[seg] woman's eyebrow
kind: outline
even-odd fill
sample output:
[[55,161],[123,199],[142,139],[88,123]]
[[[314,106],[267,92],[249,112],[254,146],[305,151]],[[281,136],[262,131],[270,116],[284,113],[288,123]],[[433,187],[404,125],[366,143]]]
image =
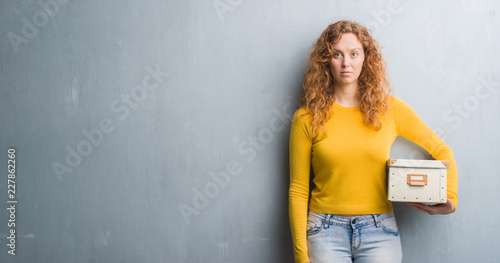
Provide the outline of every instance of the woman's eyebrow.
[[[357,47],[355,48],[353,48],[348,51],[360,50],[359,51],[363,49]],[[342,50],[334,48],[333,50],[335,51],[339,51],[342,52]]]

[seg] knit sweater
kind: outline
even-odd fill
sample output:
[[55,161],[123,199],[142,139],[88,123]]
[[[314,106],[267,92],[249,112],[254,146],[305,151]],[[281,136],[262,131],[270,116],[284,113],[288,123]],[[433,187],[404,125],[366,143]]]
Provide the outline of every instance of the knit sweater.
[[[296,111],[292,121],[289,145],[290,165],[289,213],[296,263],[309,262],[307,245],[306,232],[308,208],[312,211],[329,214],[375,214],[392,212],[393,208],[387,197],[386,174],[386,162],[390,155],[391,146],[397,136],[402,136],[422,147],[430,153],[434,159],[450,161],[447,182],[447,196],[457,208],[457,187],[458,183],[457,168],[451,148],[430,129],[407,103],[394,96],[389,96],[389,109],[379,120],[383,126],[377,131],[364,125],[364,117],[358,106],[352,107],[344,107],[336,103],[331,105],[332,116],[325,124],[327,135],[320,133],[313,139],[309,129],[312,119],[311,115],[303,115],[306,111],[303,107]],[[314,185],[309,203],[310,166],[314,171]]]

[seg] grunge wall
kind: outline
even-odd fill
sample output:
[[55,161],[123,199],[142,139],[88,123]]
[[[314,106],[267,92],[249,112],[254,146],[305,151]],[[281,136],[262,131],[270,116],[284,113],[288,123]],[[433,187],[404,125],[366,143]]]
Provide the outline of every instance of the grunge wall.
[[[42,0],[6,1],[0,3],[0,158],[0,244],[0,262],[292,262],[293,257],[288,218],[288,141],[291,115],[297,109],[302,77],[306,67],[308,50],[326,26],[340,19],[355,20],[369,27],[382,47],[396,95],[412,106],[424,121],[453,148],[459,169],[459,206],[455,214],[444,216],[428,216],[400,203],[395,206],[404,249],[404,262],[498,262],[496,235],[500,235],[498,223],[500,197],[497,161],[499,154],[500,80],[498,44],[500,40],[499,3],[494,1],[298,1],[259,1],[237,0],[194,1]],[[430,158],[422,149],[399,137],[392,147],[391,158]],[[9,181],[8,160],[15,160],[15,176]]]

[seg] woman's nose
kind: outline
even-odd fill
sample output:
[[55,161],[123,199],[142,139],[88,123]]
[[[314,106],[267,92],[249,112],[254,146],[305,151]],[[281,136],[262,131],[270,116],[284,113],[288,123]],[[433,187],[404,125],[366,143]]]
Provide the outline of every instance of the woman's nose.
[[342,62],[342,67],[347,68],[350,64],[350,62],[348,58],[344,58]]

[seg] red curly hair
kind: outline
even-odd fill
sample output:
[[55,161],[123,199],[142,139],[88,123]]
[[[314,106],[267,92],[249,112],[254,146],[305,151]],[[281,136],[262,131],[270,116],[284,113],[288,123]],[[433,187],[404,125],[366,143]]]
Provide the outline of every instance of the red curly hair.
[[378,44],[373,38],[370,31],[365,27],[355,22],[342,20],[328,26],[322,33],[315,43],[309,57],[309,64],[303,78],[303,89],[300,96],[300,107],[306,109],[305,115],[312,114],[312,122],[310,126],[310,131],[314,139],[319,133],[319,129],[326,136],[325,122],[330,118],[332,113],[331,108],[334,101],[334,80],[330,70],[329,63],[333,55],[332,46],[341,38],[342,34],[349,33],[354,33],[362,44],[365,55],[362,70],[358,79],[359,85],[359,90],[360,110],[364,116],[364,124],[375,130],[379,130],[382,126],[378,118],[386,113],[388,108],[388,99],[391,88],[386,73],[385,62],[382,57]]

